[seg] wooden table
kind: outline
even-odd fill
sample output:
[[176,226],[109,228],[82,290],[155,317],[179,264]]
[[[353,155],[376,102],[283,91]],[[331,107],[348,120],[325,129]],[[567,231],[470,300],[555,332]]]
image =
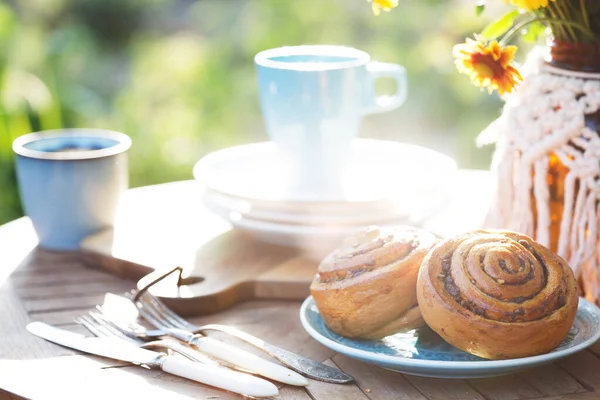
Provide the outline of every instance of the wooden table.
[[[135,282],[118,277],[98,268],[94,260],[77,253],[53,253],[36,248],[37,241],[29,220],[22,218],[0,227],[0,399],[26,398],[39,399],[209,399],[237,399],[241,397],[155,371],[100,358],[80,355],[67,349],[46,342],[26,332],[25,325],[29,320],[40,320],[83,333],[84,329],[73,323],[73,319],[102,301],[105,291],[120,293],[135,287]],[[583,400],[600,398],[600,344],[595,345],[555,364],[504,377],[474,380],[442,380],[397,374],[341,356],[315,342],[303,330],[298,319],[299,301],[261,301],[244,302],[219,313],[191,319],[199,325],[208,322],[231,324],[283,347],[342,369],[356,378],[356,384],[334,385],[313,381],[305,388],[280,387],[279,399],[374,400],[413,399],[476,399],[505,400],[528,399],[564,399]],[[132,212],[141,204],[150,205],[159,214],[164,211],[189,207],[199,207],[193,182],[182,182],[130,190],[127,194],[128,210]],[[214,335],[251,351],[256,351],[222,335]],[[183,204],[174,206],[171,202],[187,197]],[[165,197],[172,196],[165,204]]]

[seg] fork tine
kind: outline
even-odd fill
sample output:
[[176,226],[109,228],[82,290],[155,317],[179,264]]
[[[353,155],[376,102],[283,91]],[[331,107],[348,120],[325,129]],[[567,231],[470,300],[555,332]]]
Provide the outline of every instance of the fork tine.
[[140,342],[126,336],[111,326],[97,313],[91,311],[86,315],[81,316],[75,319],[75,323],[76,322],[82,325],[87,329],[93,334],[98,337],[115,337],[119,339],[127,341],[136,345],[140,345]]
[[90,311],[87,315],[86,317],[88,318],[89,322],[95,325],[97,329],[101,330],[105,333],[104,336],[117,336],[116,332],[112,329],[99,318],[94,312]]
[[194,326],[167,307],[162,301],[148,292],[146,292],[141,296],[145,303],[149,303],[153,305],[155,309],[156,309],[170,321],[174,326],[176,328],[187,330],[194,330]]
[[147,329],[136,321],[134,320],[127,320],[115,319],[115,315],[108,310],[102,305],[96,305],[96,309],[102,316],[105,320],[119,330],[124,334],[134,339],[142,340],[135,332],[139,333],[147,331]]
[[88,319],[88,323],[93,324],[96,328],[96,329],[100,331],[103,337],[111,337],[115,335],[104,325],[100,323],[92,316],[88,314],[83,317]]
[[149,329],[134,320],[125,321],[121,320],[115,320],[109,312],[108,314],[102,305],[96,305],[97,312],[103,321],[99,321],[100,323],[105,322],[126,336],[141,343],[148,341],[152,341],[155,339],[165,335],[163,331],[159,329]]
[[146,342],[138,338],[128,336],[128,333],[135,335],[134,333],[124,331],[106,316],[102,314],[102,306],[97,306],[98,312],[94,311],[90,311],[85,315],[75,318],[75,322],[79,323],[85,327],[96,336],[101,337],[112,337],[127,341],[138,347],[153,349],[155,348],[166,349],[182,355],[190,360],[210,365],[221,366],[218,362],[203,354],[176,342],[171,342],[167,340],[153,340]]
[[102,329],[98,327],[98,325],[93,322],[90,318],[84,315],[79,317],[75,318],[75,322],[83,326],[91,333],[95,336],[100,337],[106,337],[108,336],[105,330]]
[[138,308],[139,313],[149,322],[157,328],[173,328],[175,327],[158,312],[151,304],[139,302],[143,306]]
[[[130,325],[135,325],[130,323],[129,325],[125,326],[121,323],[115,321],[111,316],[106,313],[104,308],[100,305],[96,305],[96,310],[89,313],[94,313],[104,321],[100,322],[104,322],[109,325],[123,335],[124,335],[131,339],[142,343],[143,341],[140,337],[136,335],[135,330],[136,327]],[[139,325],[142,329],[146,329]]]
[[175,323],[168,318],[156,307],[154,303],[143,297],[143,294],[137,301],[136,306],[140,314],[147,320],[152,324],[159,328],[180,328]]
[[91,310],[88,314],[95,322],[98,325],[104,328],[110,335],[139,345],[143,342],[128,335],[124,332],[118,327],[99,313]]

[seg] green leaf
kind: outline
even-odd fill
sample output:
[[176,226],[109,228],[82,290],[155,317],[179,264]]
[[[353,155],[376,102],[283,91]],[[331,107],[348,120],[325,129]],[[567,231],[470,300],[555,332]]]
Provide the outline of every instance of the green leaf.
[[485,5],[483,4],[479,4],[475,6],[475,13],[478,17],[482,15],[485,9]]
[[0,39],[4,39],[8,37],[12,31],[14,24],[15,20],[14,15],[10,7],[4,5],[0,3]]
[[546,28],[543,24],[538,21],[534,21],[525,28],[522,36],[525,41],[531,43],[537,41],[539,37],[545,32]]
[[484,39],[489,40],[495,39],[505,33],[511,28],[516,17],[520,15],[517,9],[509,12],[500,18],[494,21],[484,29],[481,33],[481,35]]

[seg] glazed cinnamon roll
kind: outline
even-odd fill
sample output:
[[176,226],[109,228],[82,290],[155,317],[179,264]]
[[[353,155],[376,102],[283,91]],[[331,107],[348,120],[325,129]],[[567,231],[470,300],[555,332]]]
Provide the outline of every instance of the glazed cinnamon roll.
[[563,259],[525,235],[506,231],[476,231],[440,243],[427,255],[420,270],[417,287],[418,302],[424,319],[429,326],[448,342],[458,348],[481,357],[491,359],[517,358],[546,353],[555,348],[566,338],[576,314],[578,303],[578,292],[573,272]]
[[427,232],[411,228],[386,229],[370,228],[346,239],[341,247],[325,258],[318,267],[318,272],[310,288],[316,304],[325,323],[333,331],[348,338],[377,339],[402,331],[415,328],[423,324],[416,297],[416,281],[421,263],[426,254],[436,242],[435,236]]

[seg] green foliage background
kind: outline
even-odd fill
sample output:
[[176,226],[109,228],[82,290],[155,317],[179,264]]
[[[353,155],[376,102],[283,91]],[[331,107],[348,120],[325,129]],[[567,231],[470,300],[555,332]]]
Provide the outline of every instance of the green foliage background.
[[[21,215],[14,174],[11,142],[17,136],[33,131],[66,127],[96,127],[122,131],[131,136],[134,143],[130,155],[131,187],[191,178],[193,164],[209,151],[237,144],[266,140],[260,115],[253,58],[258,51],[279,46],[312,43],[344,44],[366,50],[376,60],[400,63],[406,67],[409,75],[409,100],[398,111],[366,117],[361,129],[361,136],[410,142],[428,146],[453,156],[461,167],[484,168],[488,166],[492,149],[476,149],[474,140],[477,134],[498,115],[501,101],[472,87],[466,77],[456,73],[451,54],[451,47],[486,24],[486,16],[475,17],[471,0],[402,0],[398,9],[375,18],[366,0],[15,0],[0,3],[0,224]],[[381,91],[392,90],[383,81]]]

